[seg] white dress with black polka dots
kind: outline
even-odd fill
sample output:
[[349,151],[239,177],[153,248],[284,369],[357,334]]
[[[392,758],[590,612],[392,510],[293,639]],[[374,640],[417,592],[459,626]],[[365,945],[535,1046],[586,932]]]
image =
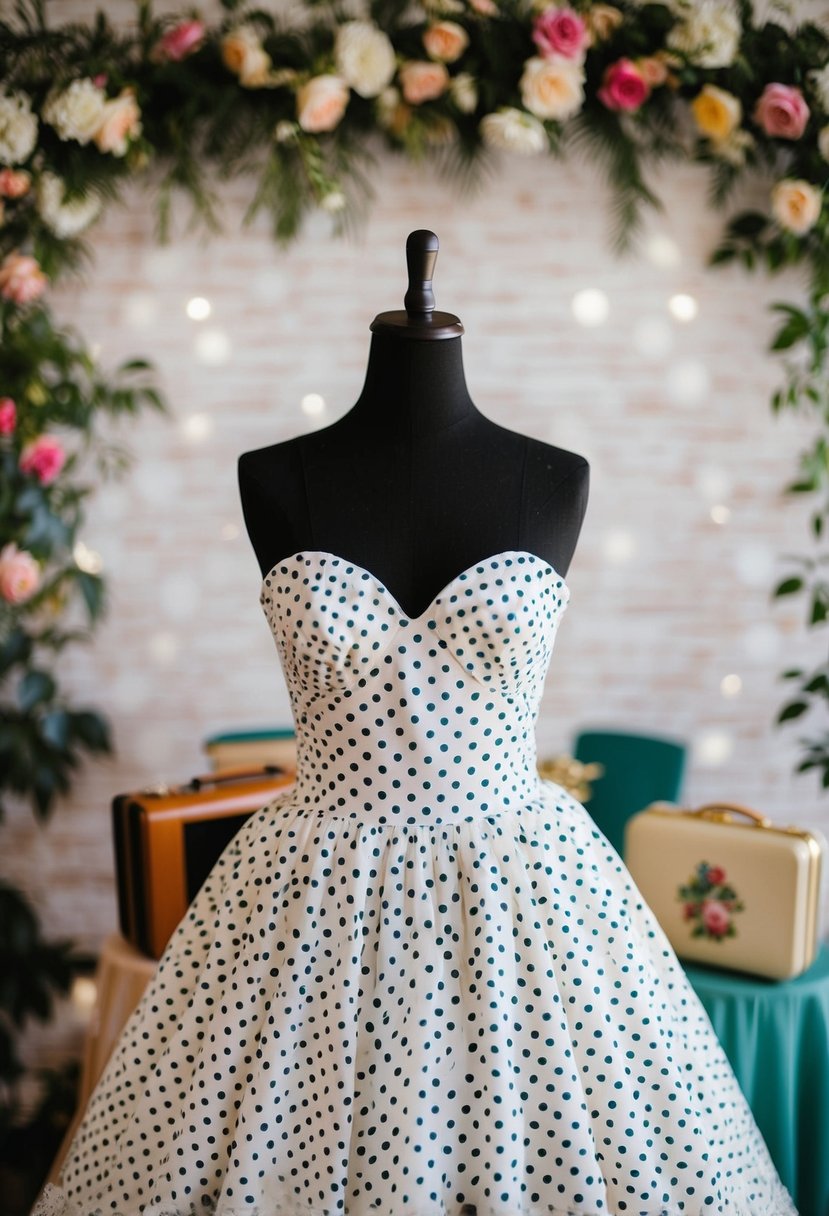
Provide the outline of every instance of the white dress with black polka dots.
[[571,592],[556,570],[530,551],[508,550],[462,572],[414,619],[370,572],[335,554],[310,549],[279,562],[262,581],[261,598],[289,687],[298,736],[297,784],[251,815],[223,852],[172,936],[149,985],[121,1034],[66,1156],[58,1186],[46,1186],[34,1216],[455,1216],[473,1207],[479,1216],[797,1216],[713,1028],[662,930],[612,847],[578,800],[537,773],[534,728],[553,643]]

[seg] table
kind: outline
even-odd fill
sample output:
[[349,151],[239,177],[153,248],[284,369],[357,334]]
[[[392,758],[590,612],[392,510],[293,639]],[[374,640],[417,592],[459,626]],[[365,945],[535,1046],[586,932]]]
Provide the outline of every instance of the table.
[[824,940],[814,963],[802,975],[786,981],[769,980],[683,961],[685,973],[703,1004],[753,1112],[781,1178],[792,1195],[801,1216],[829,1216],[829,940]]

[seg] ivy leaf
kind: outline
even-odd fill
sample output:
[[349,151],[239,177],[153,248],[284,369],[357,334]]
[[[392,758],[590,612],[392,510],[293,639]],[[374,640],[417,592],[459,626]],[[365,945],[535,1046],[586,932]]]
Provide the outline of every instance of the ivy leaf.
[[38,703],[49,700],[54,696],[56,689],[56,682],[48,672],[37,669],[31,669],[23,676],[18,687],[18,702],[23,712],[28,712]]
[[803,579],[798,576],[794,576],[780,582],[773,593],[773,597],[777,597],[794,593],[802,589],[803,585]]
[[793,314],[782,326],[771,343],[769,349],[775,351],[787,349],[806,336],[809,332],[810,327],[808,318],[803,314]]
[[794,701],[786,704],[779,713],[776,720],[777,724],[797,718],[803,715],[809,708],[808,702],[802,701]]

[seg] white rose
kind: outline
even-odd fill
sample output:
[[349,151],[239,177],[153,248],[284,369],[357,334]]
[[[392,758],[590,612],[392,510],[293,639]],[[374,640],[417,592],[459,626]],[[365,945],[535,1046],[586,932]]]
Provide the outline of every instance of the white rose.
[[807,73],[812,83],[818,98],[821,107],[825,112],[829,113],[829,63],[821,69],[816,69],[812,70]]
[[729,7],[716,0],[700,0],[685,11],[685,18],[670,31],[667,41],[669,47],[686,55],[697,66],[707,68],[727,67],[733,62],[739,46],[741,27],[739,16]]
[[375,104],[378,121],[383,128],[391,127],[402,101],[401,93],[396,87],[390,86],[383,90],[376,100]]
[[584,70],[577,61],[554,58],[532,57],[526,61],[520,83],[523,103],[528,111],[540,118],[562,121],[580,110],[584,101]]
[[829,161],[829,124],[825,124],[821,129],[818,135],[818,147],[821,155],[825,160]]
[[342,191],[334,189],[323,195],[319,206],[325,211],[329,213],[336,213],[342,210],[346,207],[347,203],[346,197]]
[[806,180],[786,178],[780,181],[773,188],[771,194],[772,210],[775,217],[782,227],[798,235],[803,235],[812,228],[820,215],[822,204],[822,192]]
[[395,70],[395,53],[390,40],[384,32],[369,22],[355,20],[347,22],[339,28],[336,38],[334,52],[339,75],[363,98],[376,97],[391,81]]
[[73,139],[82,144],[86,144],[94,137],[104,118],[106,99],[105,92],[87,77],[73,81],[66,91],[48,94],[43,107],[43,119],[56,130],[62,140]]
[[499,149],[513,151],[526,155],[538,154],[548,147],[547,135],[541,123],[529,113],[513,107],[501,107],[498,111],[488,114],[481,120],[480,129],[482,136],[486,143]]
[[44,171],[38,179],[36,187],[36,209],[46,225],[59,237],[64,238],[75,236],[89,225],[101,211],[102,201],[99,195],[92,193],[82,198],[64,202],[65,184],[62,178],[49,171]]
[[478,104],[478,88],[473,76],[467,72],[461,72],[450,81],[450,95],[454,103],[461,112],[467,114],[474,112]]
[[16,92],[11,94],[0,95],[0,161],[7,165],[13,165],[25,161],[33,150],[37,139],[38,123],[36,115],[31,111],[29,98],[24,94]]

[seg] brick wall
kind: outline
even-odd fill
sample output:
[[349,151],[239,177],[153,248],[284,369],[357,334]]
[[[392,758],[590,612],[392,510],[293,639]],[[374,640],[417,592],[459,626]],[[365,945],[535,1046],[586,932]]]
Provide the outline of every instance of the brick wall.
[[[155,780],[185,778],[207,767],[200,743],[212,731],[290,721],[285,684],[259,603],[260,572],[244,530],[236,482],[237,454],[328,423],[347,410],[360,394],[374,313],[403,306],[405,237],[413,228],[432,228],[442,240],[435,283],[438,307],[461,315],[467,382],[479,409],[499,423],[585,455],[592,467],[590,504],[568,578],[573,597],[559,632],[538,726],[539,755],[569,749],[576,730],[598,724],[679,735],[692,748],[684,797],[691,804],[722,797],[747,803],[780,820],[827,824],[815,776],[793,777],[798,729],[771,726],[785,690],[777,675],[786,665],[819,663],[824,648],[801,621],[802,604],[774,605],[769,588],[788,570],[783,554],[808,552],[807,509],[781,493],[813,428],[804,418],[773,417],[767,401],[781,377],[778,362],[764,352],[775,323],[768,303],[802,296],[800,275],[752,276],[738,268],[705,269],[722,222],[706,207],[706,173],[695,166],[652,173],[665,210],[649,219],[637,254],[617,260],[609,250],[609,198],[600,173],[586,163],[503,159],[476,194],[463,198],[431,172],[381,157],[373,178],[376,196],[369,224],[356,240],[335,240],[321,215],[286,252],[275,247],[265,215],[245,231],[241,222],[253,183],[240,179],[219,188],[226,235],[184,234],[187,206],[177,206],[173,245],[155,244],[152,191],[131,187],[92,232],[95,268],[52,294],[57,315],[95,344],[105,367],[136,354],[153,359],[173,409],[169,420],[149,415],[106,432],[136,455],[131,474],[97,492],[82,539],[103,556],[112,606],[92,645],[66,654],[59,676],[75,704],[97,705],[111,719],[118,755],[86,765],[47,826],[39,827],[26,807],[11,804],[3,834],[5,857],[42,912],[47,933],[67,935],[93,951],[117,923],[108,807],[113,793]],[[573,298],[587,288],[604,292],[609,306],[604,323],[586,327],[573,316]],[[695,320],[675,320],[667,303],[677,293],[691,294],[699,305]],[[190,321],[184,307],[192,296],[206,296],[213,310],[206,321]],[[91,14],[94,4],[54,5],[61,20]],[[307,393],[323,396],[324,412],[308,416],[300,404]],[[724,696],[720,682],[733,673],[742,680],[739,695]],[[760,187],[734,199],[766,205]],[[114,20],[133,8],[111,5]]]

